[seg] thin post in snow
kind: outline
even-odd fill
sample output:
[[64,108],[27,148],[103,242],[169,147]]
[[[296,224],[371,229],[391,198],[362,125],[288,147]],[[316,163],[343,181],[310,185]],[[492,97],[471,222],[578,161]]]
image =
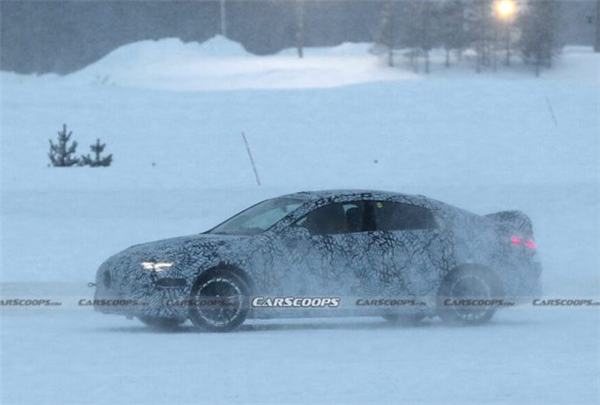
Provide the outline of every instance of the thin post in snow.
[[548,96],[544,97],[546,98],[547,104],[552,117],[554,122],[555,126],[558,127],[558,123],[553,109],[552,105]]
[[253,158],[247,139],[244,132],[242,132],[242,135],[245,145],[249,158],[251,164],[253,169],[256,181],[259,187],[261,184],[258,172],[255,164]]
[[227,38],[226,21],[226,9],[225,0],[220,0],[220,30],[220,34],[225,38]]

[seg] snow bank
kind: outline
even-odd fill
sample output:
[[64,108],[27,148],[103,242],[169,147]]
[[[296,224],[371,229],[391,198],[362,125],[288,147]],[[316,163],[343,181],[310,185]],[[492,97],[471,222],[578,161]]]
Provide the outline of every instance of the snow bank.
[[570,46],[564,48],[561,55],[557,58],[554,69],[549,70],[543,73],[542,79],[552,81],[572,81],[576,79],[578,83],[593,85],[599,85],[600,81],[600,57],[595,53],[591,47],[579,46]]
[[298,59],[295,49],[289,49],[273,56],[256,56],[245,51],[241,45],[217,35],[204,43],[185,43],[178,39],[164,39],[157,41],[143,41],[124,46],[112,52],[99,61],[65,78],[68,82],[78,84],[93,84],[150,89],[161,89],[181,91],[259,89],[282,89],[334,87],[366,82],[415,79],[416,75],[400,70],[381,69],[379,60],[368,53],[369,44],[345,44],[331,48],[307,48],[305,59]]
[[[123,46],[113,51],[100,60],[75,73],[62,77],[51,74],[40,76],[28,76],[2,72],[2,81],[8,83],[29,84],[36,87],[58,82],[63,85],[79,86],[98,86],[179,91],[208,91],[328,88],[374,82],[412,81],[425,79],[420,66],[420,74],[408,66],[400,50],[396,54],[397,67],[391,68],[387,67],[385,55],[378,57],[371,53],[372,44],[362,43],[344,43],[333,47],[305,48],[303,59],[298,58],[296,48],[285,49],[275,55],[259,56],[247,52],[242,45],[221,36],[216,36],[203,43],[191,42],[186,43],[176,38],[142,41]],[[589,48],[573,46],[564,49],[563,54],[556,60],[556,69],[544,71],[540,80],[593,84],[599,84],[600,59]],[[455,64],[449,69],[444,67],[445,53],[441,50],[433,50],[430,57],[433,73],[428,77],[433,80],[464,78],[468,76],[472,81],[490,75],[497,79],[522,81],[531,79],[531,67],[520,65],[508,69],[499,65],[495,72],[489,71],[475,76],[469,54],[465,52],[463,64]]]

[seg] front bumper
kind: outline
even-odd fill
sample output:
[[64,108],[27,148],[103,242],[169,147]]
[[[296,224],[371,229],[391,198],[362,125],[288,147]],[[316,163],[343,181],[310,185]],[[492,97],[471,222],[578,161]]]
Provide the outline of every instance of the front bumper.
[[147,317],[170,318],[185,320],[188,316],[188,308],[185,304],[191,288],[184,277],[179,274],[159,274],[144,270],[137,266],[126,265],[113,263],[109,260],[102,265],[98,270],[96,278],[96,287],[94,299],[94,309],[104,314],[115,314],[130,317]]

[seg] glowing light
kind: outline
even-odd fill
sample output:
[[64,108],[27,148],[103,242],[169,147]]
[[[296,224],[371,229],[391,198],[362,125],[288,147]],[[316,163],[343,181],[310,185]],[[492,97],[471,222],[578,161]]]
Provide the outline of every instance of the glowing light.
[[145,270],[157,272],[161,272],[171,267],[174,264],[171,262],[142,262],[141,264],[143,269]]
[[511,243],[516,246],[517,245],[521,245],[521,244],[530,249],[536,249],[537,247],[536,243],[535,242],[532,238],[530,238],[523,240],[518,236],[512,236],[511,239]]
[[494,4],[494,9],[496,16],[500,18],[505,20],[510,19],[515,15],[517,10],[517,6],[516,1],[512,0],[497,0]]

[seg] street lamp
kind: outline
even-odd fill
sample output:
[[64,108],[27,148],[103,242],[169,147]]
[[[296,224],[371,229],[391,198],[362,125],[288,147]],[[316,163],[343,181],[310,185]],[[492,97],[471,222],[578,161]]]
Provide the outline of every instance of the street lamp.
[[220,0],[220,27],[221,35],[226,38],[227,37],[226,24],[226,15],[225,0]]
[[512,20],[515,15],[517,11],[517,6],[516,1],[512,0],[498,0],[494,2],[494,10],[497,17],[501,20],[505,21]]
[[510,24],[513,20],[517,12],[517,4],[516,0],[496,0],[493,4],[494,13],[497,19],[498,19],[503,23],[505,35],[506,58],[505,62],[506,66],[510,66]]

